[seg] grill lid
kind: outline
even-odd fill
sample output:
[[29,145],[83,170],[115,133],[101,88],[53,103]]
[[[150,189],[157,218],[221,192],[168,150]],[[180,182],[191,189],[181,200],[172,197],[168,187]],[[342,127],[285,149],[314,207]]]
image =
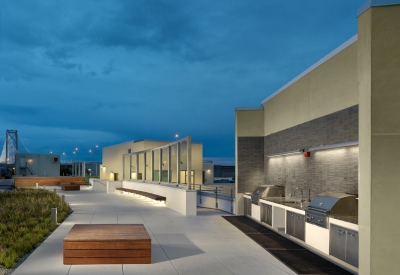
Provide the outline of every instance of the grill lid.
[[309,204],[309,208],[314,209],[321,211],[328,212],[331,214],[342,214],[357,215],[357,205],[356,196],[342,193],[325,192],[320,194],[313,199]]
[[263,197],[279,197],[284,196],[284,186],[274,185],[260,185],[253,191],[252,196]]

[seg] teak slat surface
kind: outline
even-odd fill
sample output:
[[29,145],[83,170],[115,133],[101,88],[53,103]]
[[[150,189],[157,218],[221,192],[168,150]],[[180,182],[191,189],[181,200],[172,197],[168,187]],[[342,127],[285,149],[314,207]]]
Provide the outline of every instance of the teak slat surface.
[[116,190],[132,193],[137,194],[148,197],[155,200],[162,201],[166,201],[166,197],[155,194],[142,191],[132,189],[124,188],[116,188]]
[[145,241],[141,242],[137,241],[132,242],[126,241],[88,241],[90,242],[82,241],[74,241],[70,242],[68,241],[64,241],[64,249],[150,249],[151,247],[151,242],[149,241]]
[[63,248],[64,264],[146,264],[151,263],[151,239],[143,224],[75,224],[64,239],[63,244]]
[[70,258],[80,258],[84,257],[89,258],[102,258],[106,257],[111,258],[141,258],[150,257],[151,253],[149,249],[85,249],[70,249],[64,251],[64,256]]
[[64,258],[64,264],[67,265],[72,265],[91,264],[150,264],[151,262],[151,258],[145,257],[147,258]]
[[74,185],[68,184],[70,185],[61,185],[61,189],[64,191],[80,191],[80,185]]
[[150,237],[145,228],[143,224],[75,224],[67,235],[64,239],[64,241],[99,241],[122,240],[149,240]]

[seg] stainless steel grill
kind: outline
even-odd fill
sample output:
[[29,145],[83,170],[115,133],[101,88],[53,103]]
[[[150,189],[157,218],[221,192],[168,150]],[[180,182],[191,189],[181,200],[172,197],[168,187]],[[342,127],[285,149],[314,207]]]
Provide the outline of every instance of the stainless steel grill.
[[284,197],[285,193],[285,192],[284,186],[274,185],[261,185],[255,189],[251,195],[251,200],[253,204],[259,205],[259,199],[262,197]]
[[312,200],[306,210],[306,221],[309,223],[326,228],[327,228],[327,217],[330,215],[358,215],[358,208],[356,198],[356,196],[342,193],[325,192],[320,194]]

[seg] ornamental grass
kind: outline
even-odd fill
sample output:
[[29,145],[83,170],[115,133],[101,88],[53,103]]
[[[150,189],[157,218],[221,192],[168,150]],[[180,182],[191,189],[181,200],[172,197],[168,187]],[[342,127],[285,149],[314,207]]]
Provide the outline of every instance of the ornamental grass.
[[51,232],[55,229],[56,225],[52,222],[50,217],[51,213],[51,208],[57,208],[57,223],[61,223],[70,211],[70,206],[61,200],[60,196],[51,191],[40,189],[25,189],[23,190],[17,190],[13,192],[0,192],[0,264],[7,268],[13,268],[18,260],[37,246]]

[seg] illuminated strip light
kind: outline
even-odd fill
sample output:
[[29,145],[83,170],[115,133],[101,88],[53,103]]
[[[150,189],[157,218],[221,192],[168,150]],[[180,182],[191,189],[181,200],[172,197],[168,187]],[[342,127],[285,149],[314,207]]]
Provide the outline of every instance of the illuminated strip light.
[[339,144],[323,145],[319,146],[310,148],[307,150],[309,152],[321,150],[324,150],[337,148],[351,146],[358,145],[359,143],[359,141],[350,141],[352,142],[338,143]]
[[283,156],[295,154],[302,153],[304,152],[304,149],[298,149],[296,150],[290,151],[279,153],[267,155],[267,157],[272,157]]

